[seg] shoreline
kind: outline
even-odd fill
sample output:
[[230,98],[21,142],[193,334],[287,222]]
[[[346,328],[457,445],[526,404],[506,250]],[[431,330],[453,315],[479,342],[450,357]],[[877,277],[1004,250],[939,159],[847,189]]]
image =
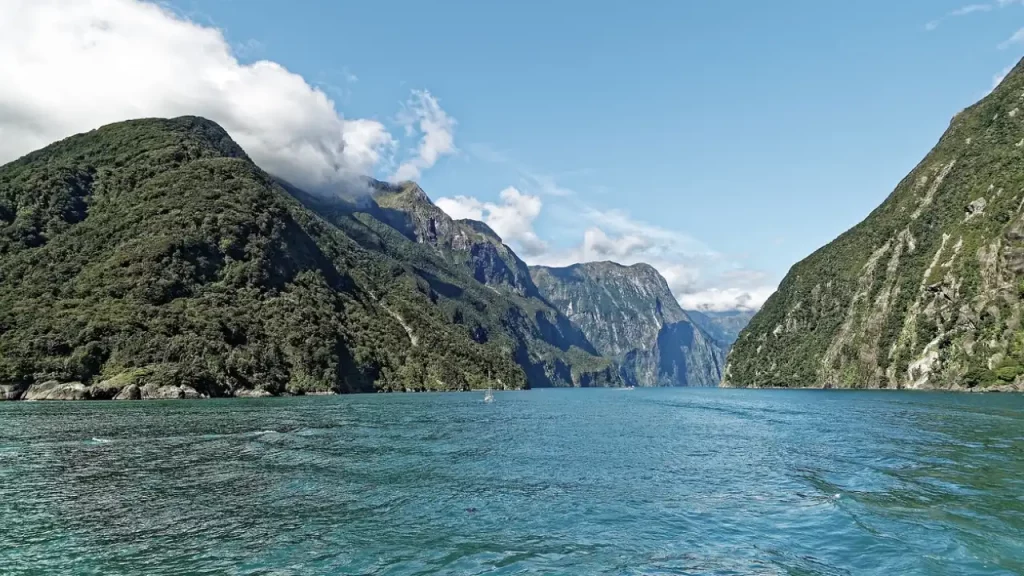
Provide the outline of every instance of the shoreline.
[[[81,402],[179,400],[245,399],[262,398],[282,398],[312,396],[330,396],[387,394],[460,393],[483,392],[488,389],[452,390],[380,390],[367,392],[306,391],[299,393],[286,392],[275,394],[262,389],[243,389],[234,391],[232,395],[214,396],[202,394],[187,386],[142,387],[138,389],[136,394],[124,394],[124,389],[112,395],[103,390],[94,391],[79,383],[47,383],[47,387],[33,391],[33,386],[16,394],[7,386],[0,386],[0,402],[43,402],[76,401]],[[649,387],[654,388],[688,388],[738,390],[862,392],[892,392],[978,394],[1024,394],[1024,386],[1009,384],[984,388],[955,387],[951,388],[833,388],[817,386],[797,387],[765,386],[755,387],[724,386],[708,387]],[[533,388],[524,388],[504,391],[529,391]],[[605,387],[609,389],[627,389],[627,387]],[[578,387],[561,387],[567,389]]]
[[[61,383],[54,381],[49,381],[18,391],[10,385],[0,385],[0,402],[42,402],[75,401],[85,402],[175,400],[278,398],[310,396],[339,396],[355,394],[394,394],[453,393],[484,392],[487,388],[442,390],[428,389],[379,390],[360,392],[340,392],[329,390],[273,393],[263,389],[237,389],[226,395],[212,395],[201,393],[187,385],[171,385],[159,386],[148,384],[141,387],[135,384],[116,389],[87,386],[79,382]],[[508,391],[502,388],[493,390]],[[512,390],[530,390],[528,388]]]

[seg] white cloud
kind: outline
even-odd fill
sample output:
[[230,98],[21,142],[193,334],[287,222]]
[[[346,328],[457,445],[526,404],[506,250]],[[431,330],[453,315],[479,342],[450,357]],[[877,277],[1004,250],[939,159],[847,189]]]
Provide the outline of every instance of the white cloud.
[[[756,309],[776,288],[765,273],[737,267],[727,261],[726,257],[688,235],[636,220],[621,211],[605,211],[577,206],[567,212],[572,215],[561,231],[578,230],[577,243],[562,247],[555,247],[541,239],[534,229],[534,223],[541,213],[543,205],[539,196],[525,194],[510,186],[500,193],[500,203],[487,202],[471,197],[440,198],[435,203],[453,218],[467,218],[486,222],[530,264],[560,267],[576,263],[608,260],[628,265],[644,262],[657,269],[684,307],[712,310],[741,309]],[[561,197],[558,202],[573,202],[569,198]]]
[[765,286],[751,289],[733,288],[712,288],[692,293],[682,294],[678,299],[682,307],[689,309],[706,311],[747,310],[758,310],[776,289],[773,287]]
[[420,177],[422,170],[432,167],[441,156],[452,154],[456,150],[454,144],[454,129],[456,122],[441,108],[438,100],[427,91],[414,90],[412,97],[406,104],[406,108],[399,117],[400,122],[405,125],[407,134],[412,134],[417,127],[422,135],[416,156],[400,165],[392,177],[393,181],[415,180]]
[[652,239],[641,235],[633,234],[623,234],[616,237],[609,236],[604,230],[598,227],[591,227],[584,232],[583,240],[579,248],[579,260],[588,261],[609,259],[614,260],[628,260],[649,250],[652,246]]
[[394,143],[384,125],[373,119],[344,119],[326,94],[279,64],[265,60],[241,64],[220,30],[184,19],[160,5],[132,0],[0,0],[0,149],[0,163],[9,161],[55,140],[105,124],[132,118],[200,115],[220,123],[261,167],[304,188],[322,189],[370,171]]
[[584,210],[585,217],[592,225],[584,231],[582,241],[577,245],[568,249],[551,251],[526,259],[532,264],[564,266],[577,262],[609,260],[628,265],[642,262],[649,264],[659,271],[683,308],[710,310],[747,309],[753,310],[759,307],[775,289],[765,273],[742,269],[729,269],[726,257],[684,234],[635,220],[620,211]]
[[533,223],[540,213],[543,205],[539,197],[524,194],[514,187],[508,187],[499,194],[501,203],[482,202],[475,198],[463,196],[437,199],[436,204],[450,216],[456,219],[471,219],[485,222],[506,242],[514,244],[527,256],[541,254],[547,250],[546,244],[538,237],[533,228]]
[[389,150],[394,144],[393,139],[380,123],[374,120],[361,119],[343,121],[343,131],[344,153],[350,169],[359,174],[369,174],[381,160],[381,152]]
[[691,258],[717,258],[722,256],[701,241],[682,233],[633,219],[623,211],[617,210],[610,210],[606,211],[591,209],[584,211],[584,216],[590,221],[623,237],[640,237],[648,240],[648,245],[645,252],[655,257],[674,255],[678,256],[685,255]]
[[721,273],[717,279],[717,286],[699,289],[683,293],[679,297],[680,304],[687,309],[718,311],[731,310],[755,310],[760,308],[771,294],[775,292],[776,286],[765,272],[740,268],[736,268]]
[[584,212],[589,221],[595,225],[585,230],[580,244],[567,250],[549,252],[527,260],[532,264],[563,266],[576,262],[609,260],[628,265],[642,262],[652,265],[664,278],[683,308],[708,310],[757,309],[776,288],[764,273],[742,269],[723,269],[728,266],[724,256],[687,235],[635,220],[618,211],[606,212],[591,210]]
[[1024,4],[1024,0],[995,0],[994,2],[986,3],[978,3],[965,5],[951,11],[942,17],[931,21],[925,25],[925,30],[932,31],[938,28],[942,21],[946,19],[966,16],[972,14],[984,12],[989,12],[995,9],[1001,9],[1013,5],[1019,5]]
[[1014,44],[1018,44],[1024,42],[1024,27],[1016,31],[1011,37],[1000,44],[999,47],[1001,49],[1005,49],[1009,47]]
[[992,10],[992,6],[988,4],[970,4],[951,11],[949,15],[954,17],[963,16],[978,12],[987,12]]
[[700,273],[695,269],[682,265],[662,264],[656,268],[666,281],[674,295],[683,295],[691,293],[699,289]]

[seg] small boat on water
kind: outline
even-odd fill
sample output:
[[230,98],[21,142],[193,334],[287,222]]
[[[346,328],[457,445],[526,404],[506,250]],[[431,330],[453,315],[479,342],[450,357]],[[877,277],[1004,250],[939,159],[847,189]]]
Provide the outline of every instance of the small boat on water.
[[494,401],[493,393],[491,389],[487,389],[485,393],[483,401],[486,403],[490,403]]

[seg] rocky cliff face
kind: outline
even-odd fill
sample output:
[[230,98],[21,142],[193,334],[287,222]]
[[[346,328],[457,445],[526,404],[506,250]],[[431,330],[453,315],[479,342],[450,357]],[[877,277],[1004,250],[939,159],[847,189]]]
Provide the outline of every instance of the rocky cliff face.
[[380,209],[379,216],[412,240],[440,248],[442,253],[455,263],[466,267],[477,281],[487,285],[508,289],[521,296],[533,297],[538,294],[525,263],[505,244],[499,236],[484,223],[472,220],[454,220],[432,203],[420,186],[411,182],[393,185],[375,181],[376,192],[373,197]]
[[739,338],[730,354],[723,385],[973,389],[1021,389],[1024,370],[1024,331],[1020,325],[1024,292],[1024,70],[1020,63],[993,92],[978,103],[957,114],[935,148],[865,220],[795,266]]
[[643,264],[624,266],[609,262],[596,262],[575,265],[565,268],[530,267],[531,274],[542,295],[580,328],[599,353],[616,361],[625,382],[639,386],[714,386],[719,382],[722,357],[721,350],[705,332],[692,323],[673,297],[664,279],[650,266]]

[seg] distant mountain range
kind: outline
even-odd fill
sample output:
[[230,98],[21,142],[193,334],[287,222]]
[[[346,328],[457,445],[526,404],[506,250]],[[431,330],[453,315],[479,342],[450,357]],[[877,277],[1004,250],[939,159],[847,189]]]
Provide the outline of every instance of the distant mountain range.
[[697,322],[680,309],[662,277],[650,266],[591,263],[563,269],[530,268],[483,222],[450,219],[415,183],[364,182],[371,193],[319,195],[300,190],[261,171],[219,125],[199,117],[126,121],[65,139],[0,168],[0,399],[160,398],[562,386],[708,386],[717,384],[734,321],[701,314]]
[[739,337],[729,357],[724,384],[734,386],[779,387],[888,388],[1002,390],[1024,390],[1024,218],[1024,64],[1020,63],[981,101],[955,115],[940,140],[924,159],[867,218],[793,267],[774,294]]
[[687,315],[699,326],[727,350],[731,347],[755,313],[753,310],[739,310],[717,311],[706,310],[702,311],[694,310],[686,310]]

